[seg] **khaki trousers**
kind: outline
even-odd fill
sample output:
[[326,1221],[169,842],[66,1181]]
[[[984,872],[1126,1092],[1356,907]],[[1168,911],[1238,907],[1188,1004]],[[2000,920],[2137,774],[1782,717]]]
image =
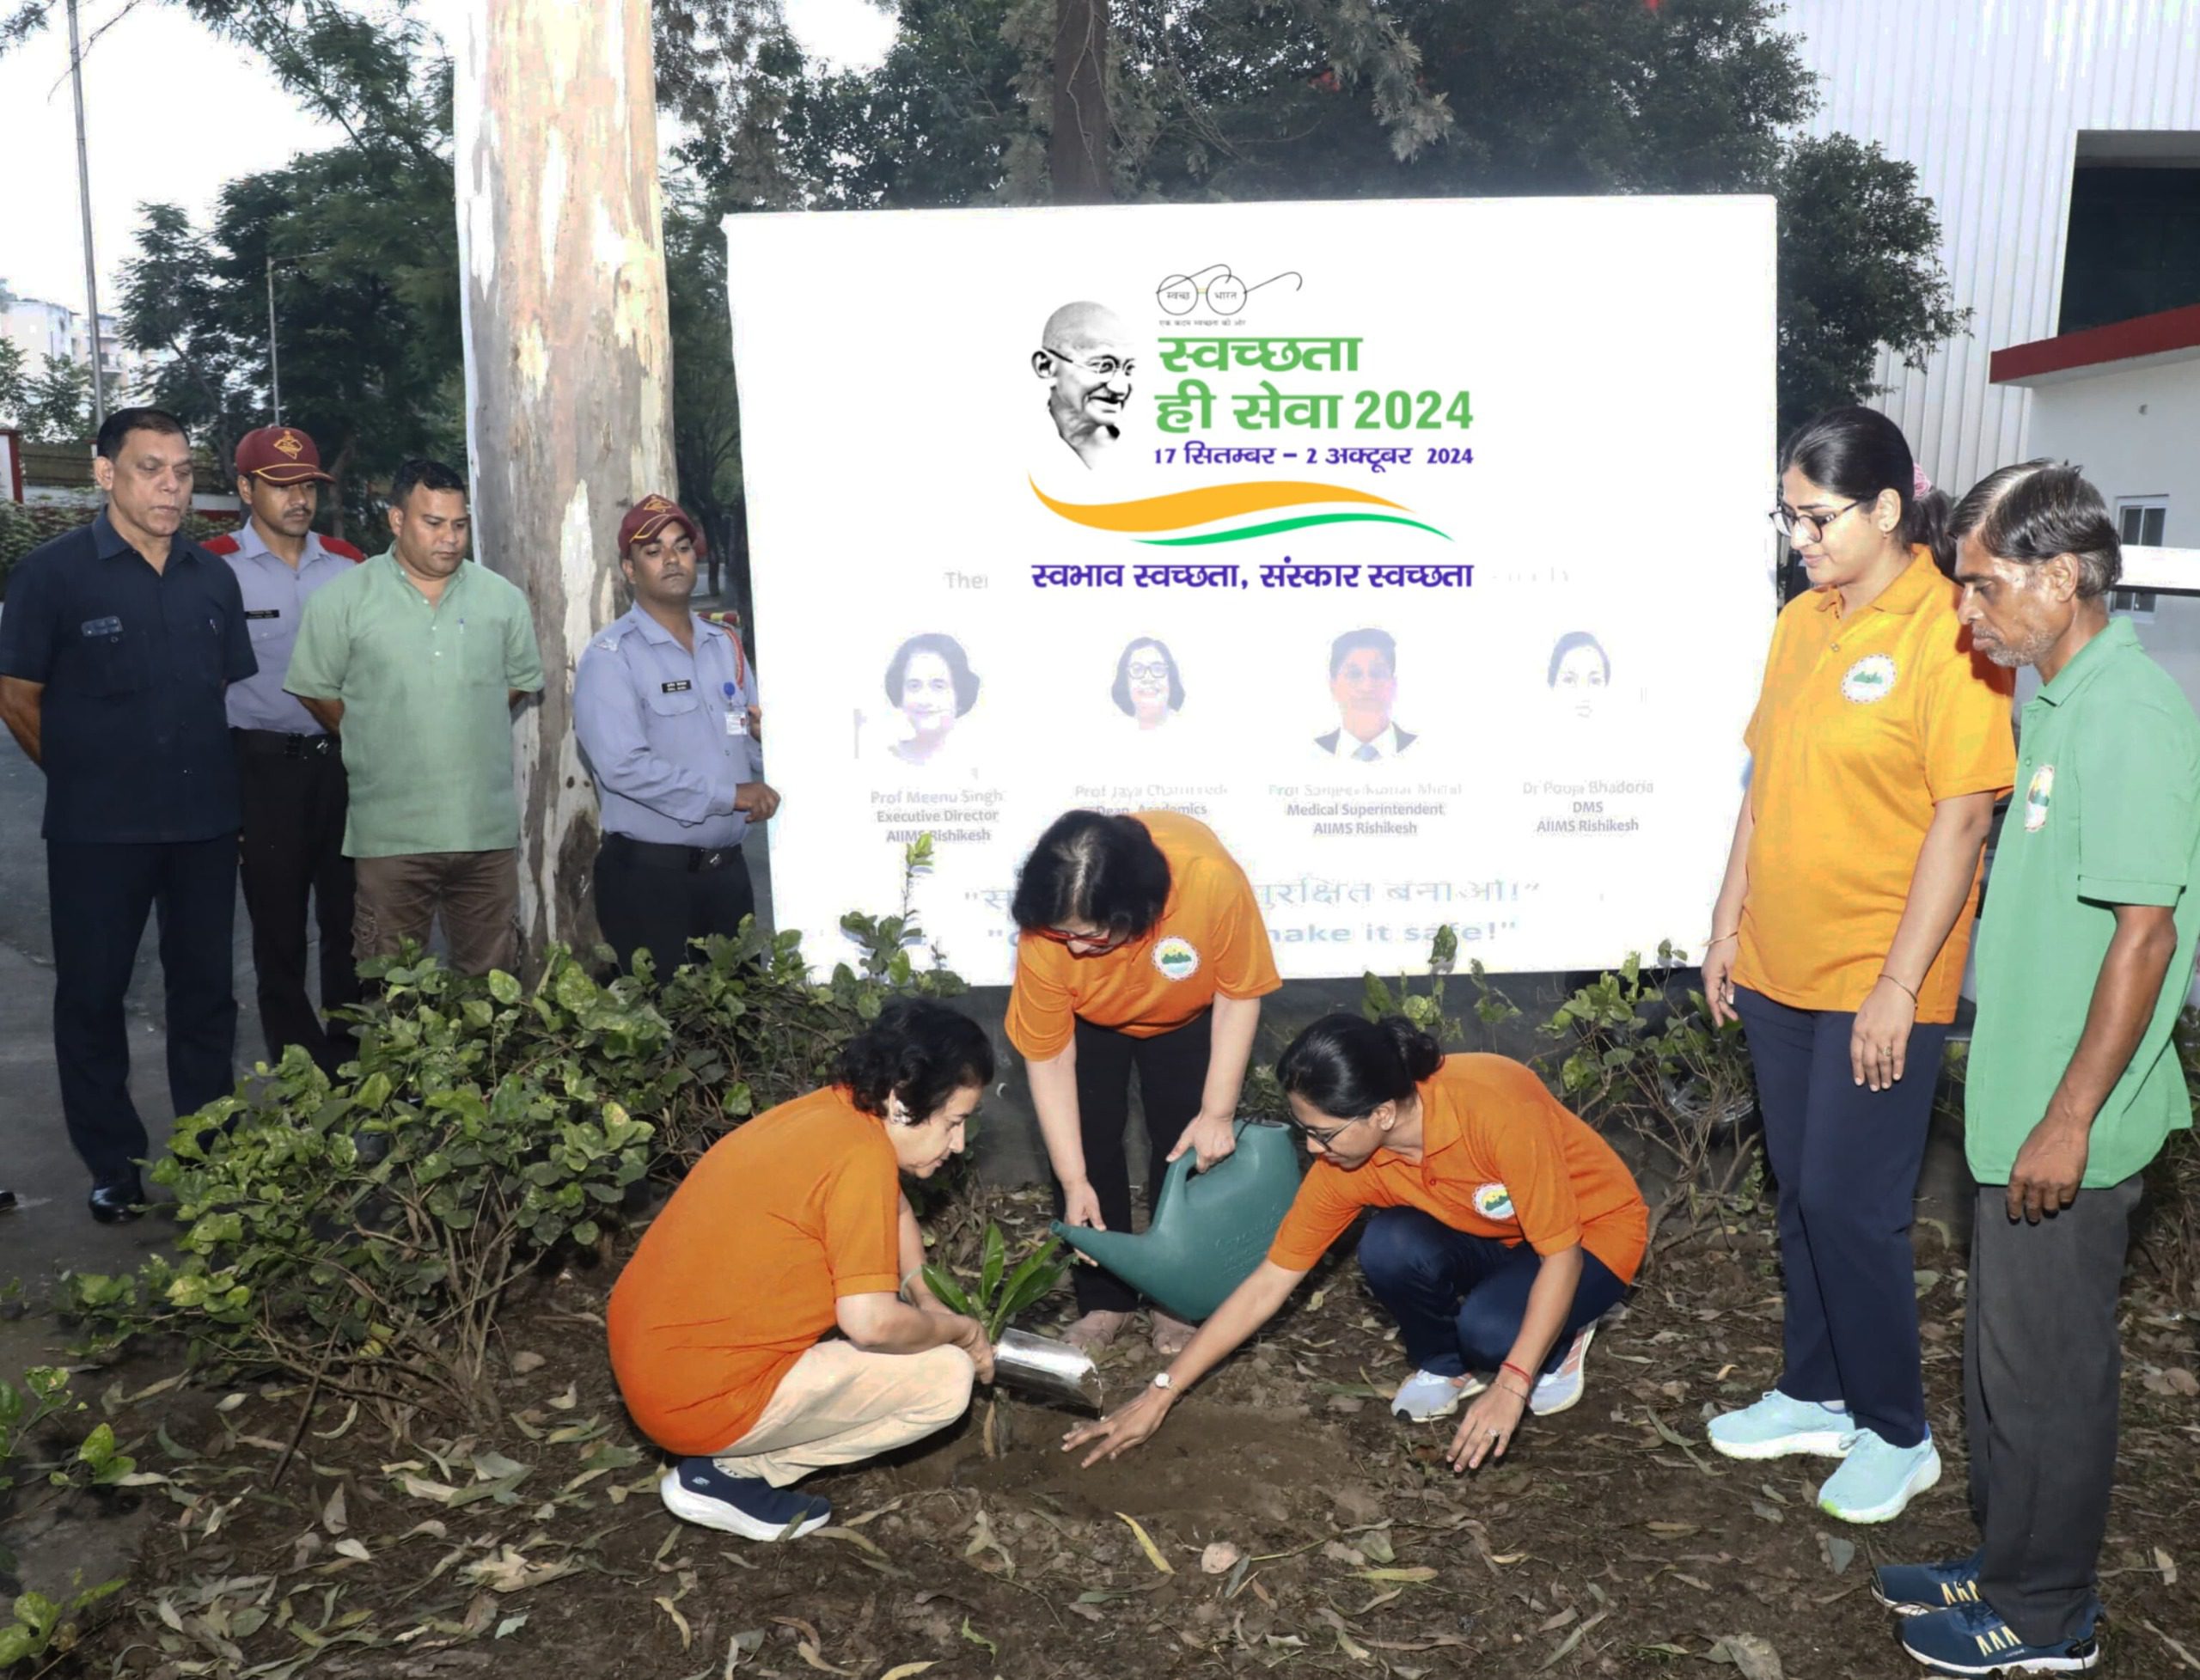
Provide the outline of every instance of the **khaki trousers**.
[[816,1343],[787,1371],[752,1430],[713,1458],[718,1469],[729,1475],[762,1479],[773,1487],[785,1487],[813,1470],[858,1462],[923,1439],[960,1417],[969,1406],[975,1371],[970,1358],[959,1347],[942,1345],[916,1354],[869,1353],[840,1339]]
[[408,937],[425,946],[435,919],[441,916],[452,970],[480,976],[495,969],[516,973],[520,950],[516,850],[509,848],[486,852],[430,853],[355,859],[354,953],[357,959],[396,955],[401,940]]

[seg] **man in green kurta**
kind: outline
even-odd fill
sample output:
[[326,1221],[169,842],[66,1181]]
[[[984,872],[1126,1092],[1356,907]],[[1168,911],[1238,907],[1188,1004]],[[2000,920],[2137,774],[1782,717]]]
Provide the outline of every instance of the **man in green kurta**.
[[339,740],[351,792],[344,848],[356,871],[355,956],[392,956],[406,937],[425,943],[439,914],[453,967],[469,974],[516,968],[518,959],[516,850],[521,832],[510,726],[511,708],[545,683],[528,598],[516,585],[467,557],[471,525],[464,480],[442,463],[416,460],[401,466],[392,491],[392,547],[318,590],[306,604],[285,686]]
[[2200,719],[2176,683],[2143,651],[2131,626],[2107,610],[2122,565],[2118,534],[2099,493],[2072,467],[2038,461],[1998,470],[1969,493],[1955,511],[1963,618],[1977,651],[2000,665],[2036,667],[2043,687],[2022,710],[2017,789],[1995,853],[1977,945],[1978,1014],[1965,1082],[1966,1149],[1978,1188],[1965,1333],[1971,1498],[1984,1543],[1962,1563],[1879,1569],[1874,1587],[1882,1602],[1908,1615],[1903,1642],[1922,1662],[1954,1673],[2079,1671],[2095,1665],[2096,1576],[2117,1454],[2118,1390],[2118,1293],[2142,1173],[2172,1131],[2191,1125],[2191,1106],[2172,1034],[2192,979],[2200,905]]

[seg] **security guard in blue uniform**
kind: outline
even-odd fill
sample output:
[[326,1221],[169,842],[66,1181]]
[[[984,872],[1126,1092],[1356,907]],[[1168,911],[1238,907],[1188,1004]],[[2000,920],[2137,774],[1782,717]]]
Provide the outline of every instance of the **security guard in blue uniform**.
[[694,614],[690,607],[704,539],[693,516],[663,496],[649,495],[623,519],[618,537],[622,571],[633,592],[635,606],[593,639],[578,663],[573,701],[576,733],[599,794],[602,840],[593,872],[598,919],[605,939],[628,968],[638,949],[651,950],[660,976],[687,960],[688,942],[712,934],[732,935],[755,904],[742,846],[749,825],[769,819],[780,800],[758,774],[759,713],[753,675],[736,635]]

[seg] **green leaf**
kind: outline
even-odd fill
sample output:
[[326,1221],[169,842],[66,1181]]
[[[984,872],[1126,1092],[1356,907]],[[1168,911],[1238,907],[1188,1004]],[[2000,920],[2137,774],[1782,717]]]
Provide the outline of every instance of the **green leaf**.
[[922,1274],[929,1289],[950,1311],[966,1317],[976,1317],[977,1313],[969,1298],[957,1282],[945,1271],[936,1265],[927,1263],[922,1269]]
[[998,1225],[989,1223],[984,1237],[978,1298],[981,1304],[990,1307],[997,1299],[1000,1284],[1005,1269],[1005,1240]]
[[519,981],[512,975],[501,970],[492,970],[487,979],[488,988],[493,999],[500,1005],[511,1006],[520,1003],[522,993]]

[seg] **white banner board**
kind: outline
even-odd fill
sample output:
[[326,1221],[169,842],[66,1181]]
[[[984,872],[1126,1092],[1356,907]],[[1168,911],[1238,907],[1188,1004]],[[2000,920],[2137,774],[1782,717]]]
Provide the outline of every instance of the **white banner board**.
[[897,903],[904,844],[931,833],[937,862],[914,895],[925,930],[969,981],[1001,983],[1013,967],[1008,895],[1030,841],[1063,809],[1175,807],[1209,822],[1250,871],[1286,977],[1338,976],[1418,965],[1439,924],[1494,971],[1580,969],[1702,937],[1742,785],[1741,742],[1773,617],[1775,219],[1769,199],[1377,202],[740,216],[726,222],[768,776],[785,798],[769,830],[775,915],[830,962],[840,914]]

